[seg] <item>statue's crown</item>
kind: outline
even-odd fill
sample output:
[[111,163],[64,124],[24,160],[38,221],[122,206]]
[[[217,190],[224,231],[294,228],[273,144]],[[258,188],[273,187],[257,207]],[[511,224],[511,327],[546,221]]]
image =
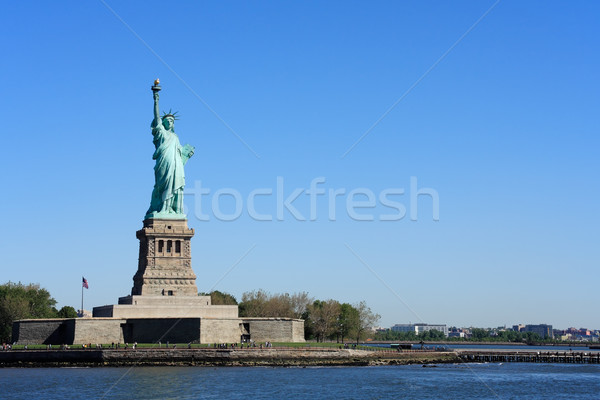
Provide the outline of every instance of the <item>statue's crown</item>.
[[178,120],[179,118],[178,112],[172,112],[171,108],[167,114],[167,112],[163,113],[162,118],[163,119],[167,118],[168,117],[172,117],[174,120]]

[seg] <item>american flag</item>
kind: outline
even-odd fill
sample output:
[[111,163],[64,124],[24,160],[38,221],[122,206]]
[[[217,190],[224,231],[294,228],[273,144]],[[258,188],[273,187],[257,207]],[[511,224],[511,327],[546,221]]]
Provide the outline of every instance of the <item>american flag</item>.
[[82,284],[84,288],[89,289],[88,283],[86,279],[83,276],[82,279]]

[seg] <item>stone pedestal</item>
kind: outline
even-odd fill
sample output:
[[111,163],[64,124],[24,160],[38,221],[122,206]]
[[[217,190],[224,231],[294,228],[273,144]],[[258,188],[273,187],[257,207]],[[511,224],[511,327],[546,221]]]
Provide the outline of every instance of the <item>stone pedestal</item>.
[[118,304],[94,307],[93,317],[118,318],[225,318],[234,319],[238,317],[238,305],[212,305],[210,296],[199,296],[195,281],[196,277],[191,266],[191,251],[190,240],[194,234],[193,229],[188,229],[187,219],[145,219],[143,228],[135,233],[140,242],[138,268],[133,278],[134,284],[131,295],[119,298]]
[[[136,341],[150,343],[159,341],[213,343],[232,343],[240,340],[275,341],[303,341],[304,326],[302,320],[283,318],[238,318],[238,305],[211,305],[211,296],[198,296],[196,278],[191,266],[191,251],[190,240],[194,234],[193,229],[188,229],[186,219],[164,219],[150,218],[145,220],[143,228],[136,233],[140,243],[138,270],[134,276],[134,285],[130,295],[119,298],[118,304],[94,307],[92,319],[71,319],[53,320],[41,325],[39,321],[16,321],[13,335],[19,343],[86,343],[131,342]],[[38,330],[43,334],[34,336]]]
[[108,305],[94,308],[94,317],[131,318],[233,318],[238,318],[238,305],[212,305],[210,296],[154,296],[146,295],[142,296],[134,295],[119,298],[118,304],[114,305]]
[[140,242],[138,269],[133,278],[134,284],[131,292],[131,296],[197,296],[198,290],[195,282],[196,278],[191,266],[191,249],[190,240],[194,234],[194,230],[188,228],[186,219],[145,219],[143,228],[135,233]]

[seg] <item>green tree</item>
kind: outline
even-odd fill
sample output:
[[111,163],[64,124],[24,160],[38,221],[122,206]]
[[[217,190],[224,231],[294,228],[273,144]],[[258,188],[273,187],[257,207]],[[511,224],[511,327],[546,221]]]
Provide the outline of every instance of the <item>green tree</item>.
[[57,316],[60,318],[77,318],[78,316],[76,310],[71,306],[64,306],[58,311]]
[[438,341],[445,340],[446,338],[443,332],[436,330],[430,329],[432,330],[425,331],[419,334],[418,337],[420,340],[429,341]]
[[199,296],[211,296],[211,305],[238,305],[237,299],[232,295],[228,293],[223,292],[215,290],[208,293],[199,293]]
[[385,331],[376,332],[374,336],[375,340],[385,340],[389,341],[393,340],[398,341],[416,341],[420,339],[413,331],[405,332],[395,332],[390,329],[386,329]]
[[396,332],[392,331],[390,330],[392,329],[384,329],[386,330],[379,331],[375,333],[374,338],[375,340],[382,341],[389,341],[396,340],[397,338]]
[[537,333],[533,332],[525,332],[524,335],[524,340],[525,338],[527,344],[534,344],[543,341],[542,337]]
[[406,341],[416,341],[418,340],[418,336],[417,335],[414,331],[409,331],[411,332],[400,332],[399,339],[399,340]]
[[336,331],[337,341],[343,343],[345,337],[351,337],[356,330],[359,323],[359,315],[358,310],[351,305],[347,303],[343,303],[340,307],[340,312],[337,319],[336,324]]
[[302,314],[302,319],[305,321],[304,326],[304,336],[306,340],[314,340],[316,339],[316,335],[314,331],[314,328],[311,321],[310,311],[310,307],[309,306],[303,315]]
[[475,328],[471,329],[471,339],[474,341],[484,341],[489,340],[490,337],[489,332],[487,329],[478,328]]
[[5,342],[10,340],[12,333],[12,325],[13,321],[21,319],[49,318],[57,317],[56,300],[51,297],[49,292],[36,284],[26,284],[9,282],[0,286],[0,339]]
[[503,331],[500,331],[498,334],[499,340],[505,342],[521,342],[522,340],[522,334],[518,332],[511,330],[507,330]]

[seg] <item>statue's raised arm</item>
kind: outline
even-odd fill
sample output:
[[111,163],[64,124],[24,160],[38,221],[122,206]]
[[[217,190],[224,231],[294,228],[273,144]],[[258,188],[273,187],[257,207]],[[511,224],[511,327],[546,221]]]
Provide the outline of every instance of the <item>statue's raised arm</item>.
[[152,128],[154,128],[160,124],[162,123],[160,116],[159,105],[159,93],[161,89],[159,85],[160,82],[158,78],[154,82],[154,84],[151,89],[152,89],[154,102],[154,118],[152,124]]

